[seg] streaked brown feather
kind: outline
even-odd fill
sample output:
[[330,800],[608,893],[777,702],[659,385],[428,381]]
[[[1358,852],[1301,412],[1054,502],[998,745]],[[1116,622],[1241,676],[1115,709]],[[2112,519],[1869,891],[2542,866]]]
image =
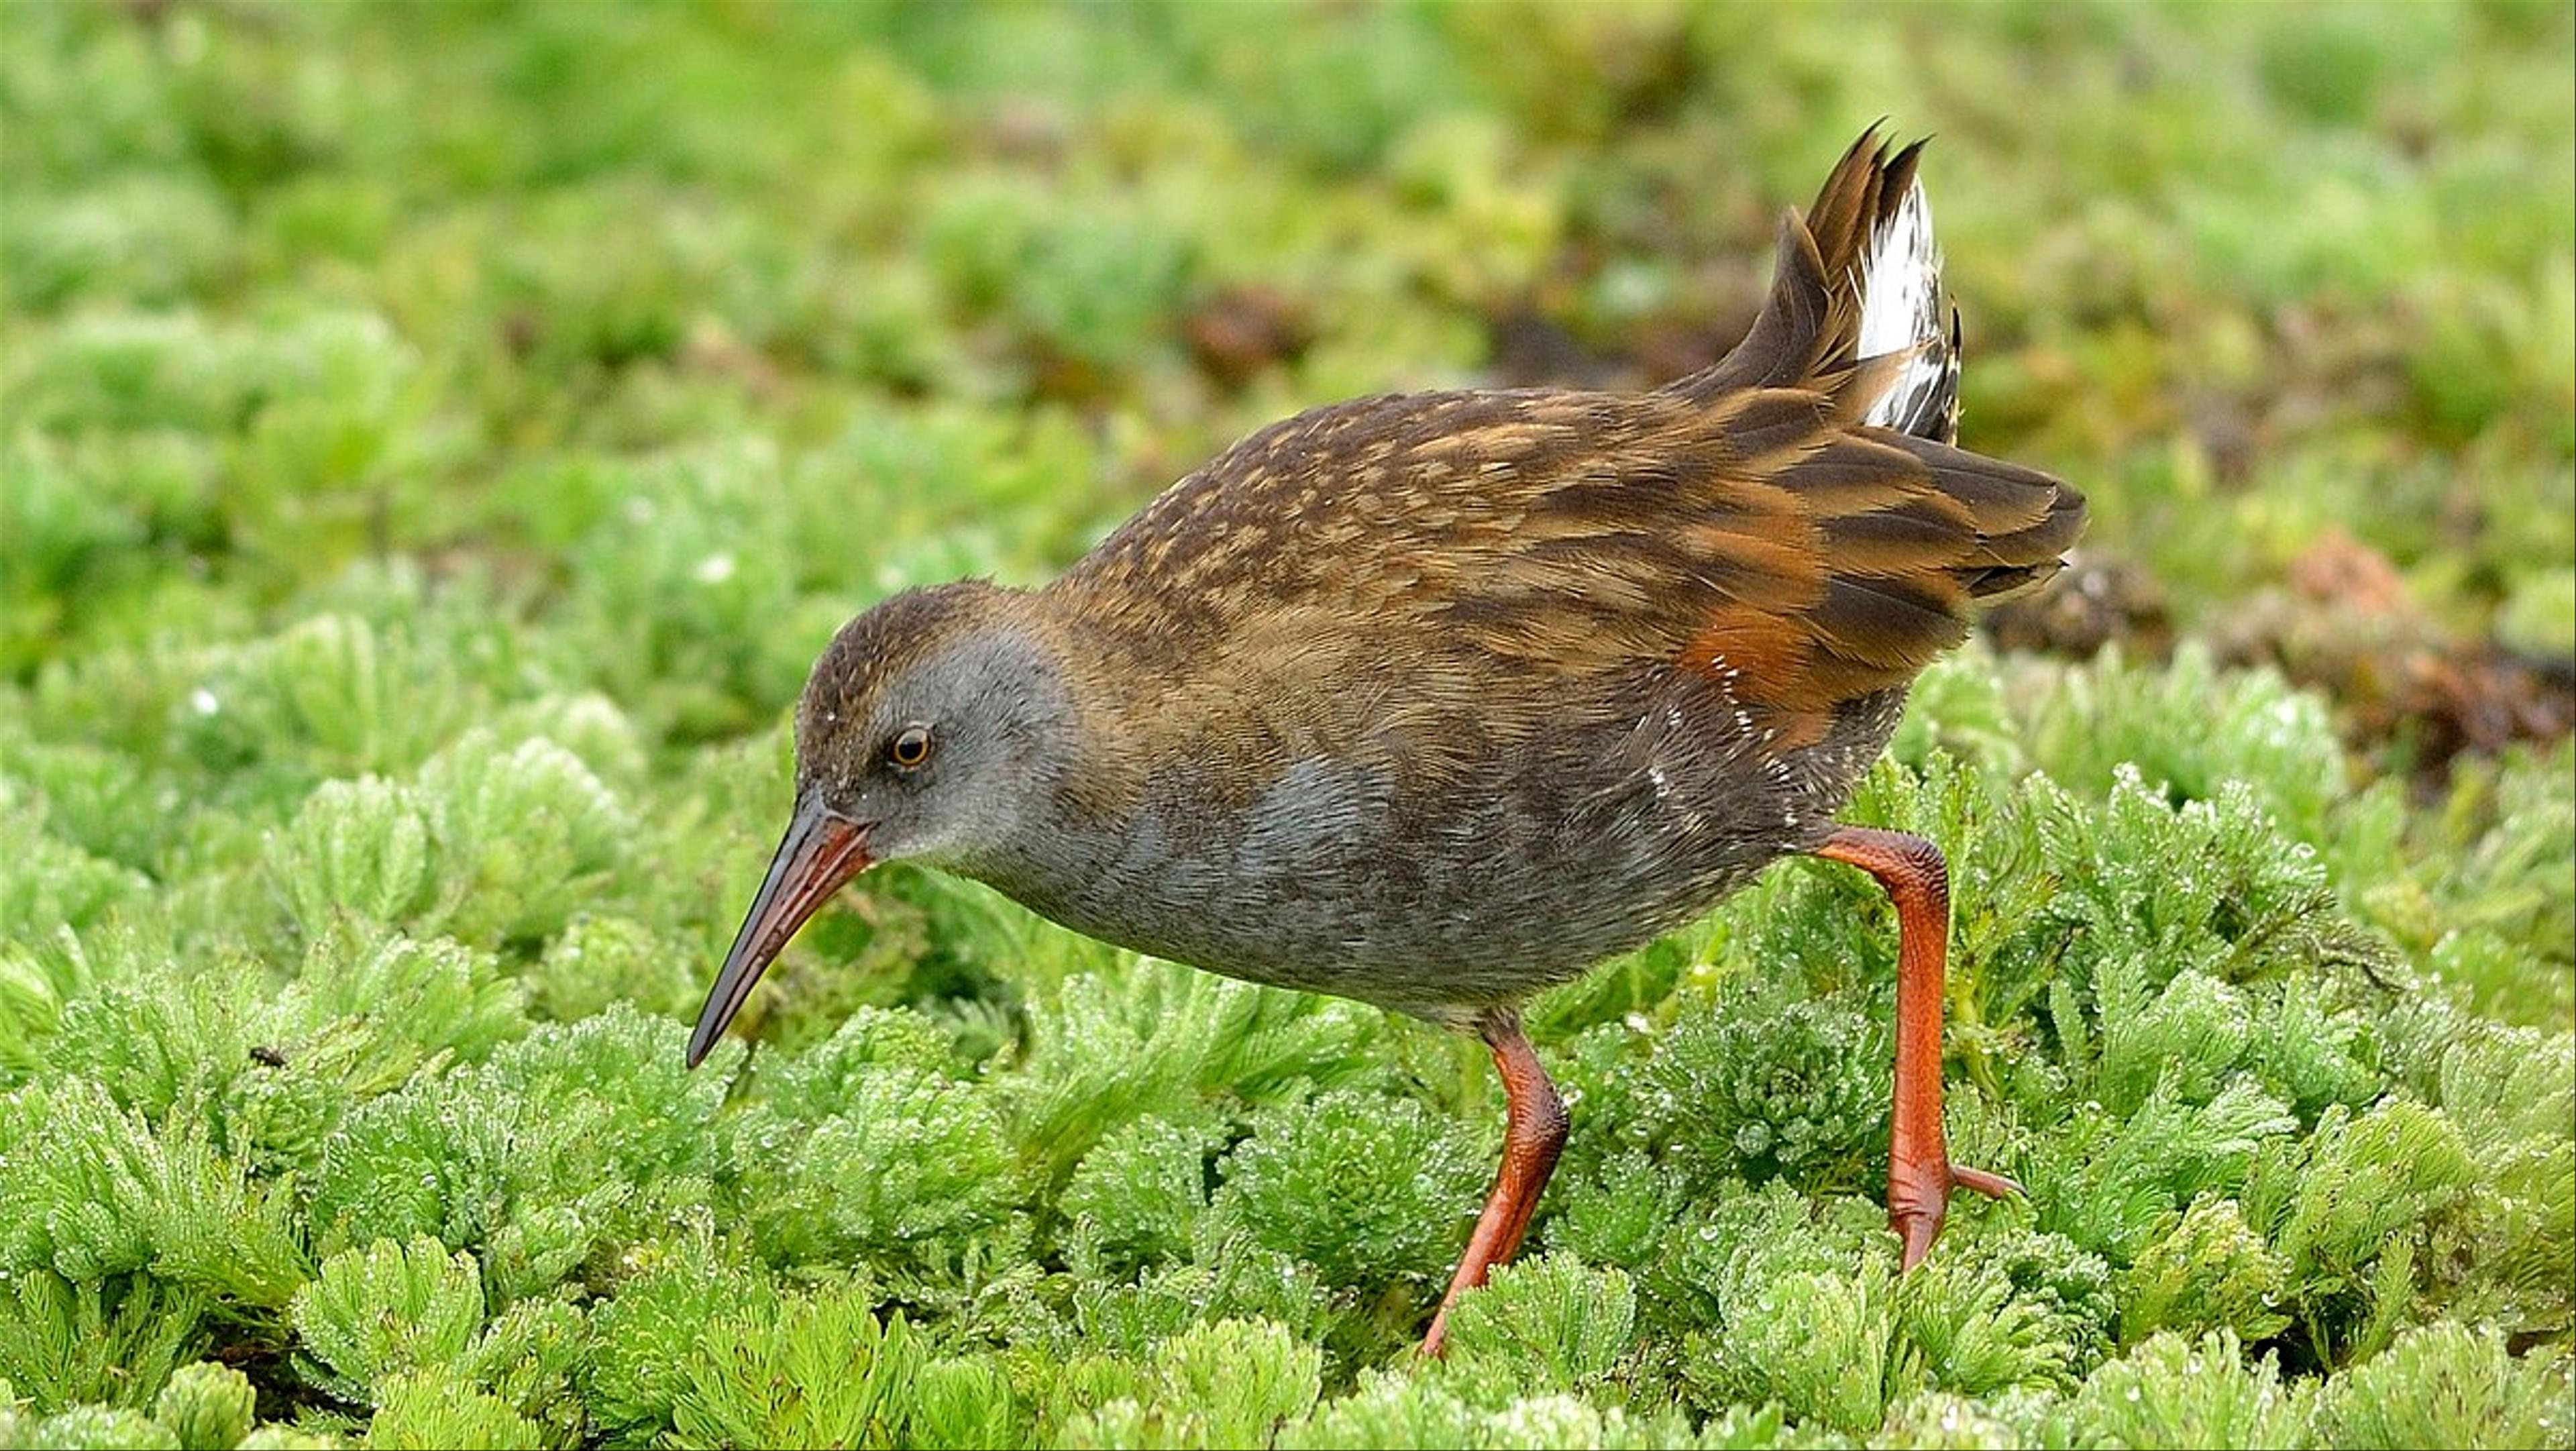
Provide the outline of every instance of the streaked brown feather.
[[2047,578],[2082,526],[2082,498],[2049,476],[1859,420],[1901,361],[1857,359],[1862,256],[1911,185],[1920,143],[1891,153],[1872,130],[1843,157],[1807,213],[1783,220],[1775,285],[1747,339],[1714,368],[1644,396],[1545,390],[1387,395],[1314,411],[1258,431],[1172,488],[1049,589],[1080,598],[1073,614],[1115,638],[1114,657],[1197,699],[1268,689],[1240,676],[1251,658],[1293,661],[1304,689],[1334,690],[1339,669],[1359,679],[1366,654],[1316,648],[1261,654],[1238,645],[1315,611],[1376,622],[1375,645],[1441,673],[1509,667],[1578,677],[1661,664],[1707,673],[1787,740],[1816,740],[1837,711],[1900,687],[1964,635],[1970,602]]
[[1949,513],[1937,507],[1948,500],[1925,494],[1878,512],[1840,516],[1829,523],[1823,533],[1836,575],[1900,577],[1921,570],[1927,560],[1955,561],[1968,557],[1980,548],[1972,520],[1953,504]]

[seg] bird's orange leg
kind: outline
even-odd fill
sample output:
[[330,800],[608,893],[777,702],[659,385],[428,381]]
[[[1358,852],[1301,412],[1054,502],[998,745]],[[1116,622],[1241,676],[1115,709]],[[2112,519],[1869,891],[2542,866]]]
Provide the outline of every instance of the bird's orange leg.
[[1479,1018],[1478,1031],[1490,1048],[1508,1096],[1508,1121],[1502,1161],[1493,1189],[1420,1350],[1426,1357],[1442,1354],[1449,1313],[1465,1291],[1483,1284],[1493,1266],[1508,1262],[1517,1251],[1567,1138],[1569,1115],[1523,1033],[1516,1013],[1497,1009]]
[[1999,1175],[1952,1164],[1947,1156],[1942,1117],[1942,1030],[1945,1011],[1944,981],[1949,915],[1946,863],[1935,843],[1909,834],[1859,827],[1839,827],[1814,852],[1819,856],[1859,867],[1874,876],[1893,899],[1899,922],[1896,1053],[1888,1204],[1891,1224],[1902,1241],[1902,1267],[1909,1271],[1922,1260],[1941,1228],[1953,1187],[1997,1197],[2021,1192],[2017,1184]]

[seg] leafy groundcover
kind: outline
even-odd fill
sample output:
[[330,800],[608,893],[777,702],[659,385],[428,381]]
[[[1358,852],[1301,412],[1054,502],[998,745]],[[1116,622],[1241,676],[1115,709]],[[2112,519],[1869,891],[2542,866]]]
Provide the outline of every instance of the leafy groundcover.
[[[931,7],[0,5],[0,1444],[36,1446],[2565,1446],[2576,1442],[2576,761],[2561,709],[2576,655],[2576,146],[2565,6],[2336,8]],[[1353,1004],[1237,984],[1094,945],[949,879],[885,868],[810,927],[704,1069],[682,1068],[685,1029],[775,838],[787,792],[786,707],[829,630],[885,590],[974,570],[1034,582],[1224,440],[1297,406],[1370,390],[1496,378],[1642,382],[1707,361],[1758,298],[1770,221],[1879,112],[1941,135],[1926,166],[1969,324],[1972,441],[2078,480],[2097,524],[2064,590],[1932,670],[1852,817],[1930,834],[1954,868],[1948,1119],[1957,1156],[2021,1180],[2026,1201],[1961,1203],[1927,1266],[1901,1278],[1883,1216],[1894,923],[1874,885],[1832,865],[1786,862],[1702,923],[1535,1003],[1530,1031],[1574,1107],[1574,1136],[1521,1262],[1462,1304],[1444,1363],[1412,1356],[1498,1155],[1502,1097],[1477,1045]]]

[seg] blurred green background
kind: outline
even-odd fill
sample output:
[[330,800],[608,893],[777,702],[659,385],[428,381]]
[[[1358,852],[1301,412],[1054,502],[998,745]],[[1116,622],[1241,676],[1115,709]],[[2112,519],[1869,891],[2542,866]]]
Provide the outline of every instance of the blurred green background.
[[[2563,1444],[2576,1246],[2576,11],[2563,4],[869,5],[0,2],[0,1442],[42,1444],[1320,1444],[2138,1444]],[[1787,867],[1700,925],[1539,1003],[1532,1033],[1581,1106],[1529,1274],[1474,1302],[1449,1368],[1407,1359],[1493,1158],[1500,1103],[1476,1045],[1349,1005],[1224,983],[1085,943],[945,878],[889,868],[816,920],[706,1072],[680,1072],[682,1030],[766,860],[787,796],[785,711],[834,628],[890,590],[976,571],[1034,584],[1231,439],[1294,410],[1376,390],[1488,383],[1646,387],[1717,358],[1754,316],[1778,218],[1873,119],[1934,140],[1923,167],[1966,329],[1965,443],[2073,480],[2095,511],[2076,569],[1931,674],[1857,811],[1941,838],[1960,881],[1949,1120],[1966,1149],[2034,1186],[2030,1204],[1970,1210],[1901,1290],[1881,1224],[1889,927],[1867,886]]]
[[[1035,580],[1222,443],[1279,414],[1365,391],[1483,381],[1647,384],[1709,361],[1751,317],[1774,223],[1870,119],[1937,137],[1926,172],[1968,331],[1968,439],[2075,479],[2095,501],[2090,592],[2014,636],[2084,650],[2105,637],[2199,633],[2337,688],[2381,731],[2429,711],[2479,743],[2563,725],[2576,626],[2576,318],[2568,8],[2562,5],[1440,6],[278,5],[137,3],[8,7],[5,265],[9,591],[0,663],[18,682],[88,646],[237,635],[360,558],[463,573],[583,633],[599,683],[685,733],[732,732],[769,719],[831,622],[894,585],[974,568]],[[2429,644],[2469,681],[2410,683],[2409,649]]]

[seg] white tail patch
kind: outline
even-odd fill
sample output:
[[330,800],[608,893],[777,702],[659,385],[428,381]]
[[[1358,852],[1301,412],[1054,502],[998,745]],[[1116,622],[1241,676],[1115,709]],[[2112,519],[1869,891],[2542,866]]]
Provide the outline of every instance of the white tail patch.
[[1941,262],[1925,192],[1918,180],[1872,240],[1860,278],[1862,303],[1858,353],[1864,359],[1911,351],[1916,356],[1867,411],[1866,423],[1931,436],[1952,426],[1948,414],[1956,363],[1942,333]]

